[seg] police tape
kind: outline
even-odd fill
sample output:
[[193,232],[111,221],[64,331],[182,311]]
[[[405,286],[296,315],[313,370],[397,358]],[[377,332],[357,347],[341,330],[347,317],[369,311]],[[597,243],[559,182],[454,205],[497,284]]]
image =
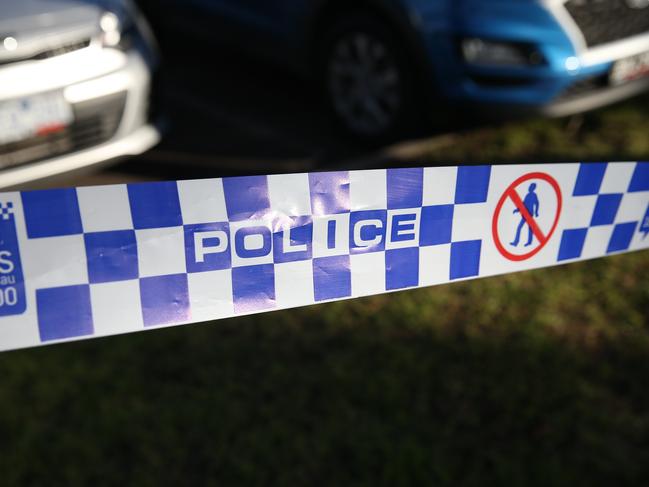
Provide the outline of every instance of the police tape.
[[604,163],[445,167],[349,171],[195,180],[2,193],[0,197],[0,351],[294,307],[543,267],[649,247],[649,163]]

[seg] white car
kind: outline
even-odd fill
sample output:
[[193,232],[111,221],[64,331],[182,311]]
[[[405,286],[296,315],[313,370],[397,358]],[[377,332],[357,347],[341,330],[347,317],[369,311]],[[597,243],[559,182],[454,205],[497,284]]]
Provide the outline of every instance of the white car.
[[149,25],[129,0],[0,0],[0,188],[9,188],[144,152],[159,141],[159,131],[151,121],[150,99],[153,73],[157,65],[157,50]]

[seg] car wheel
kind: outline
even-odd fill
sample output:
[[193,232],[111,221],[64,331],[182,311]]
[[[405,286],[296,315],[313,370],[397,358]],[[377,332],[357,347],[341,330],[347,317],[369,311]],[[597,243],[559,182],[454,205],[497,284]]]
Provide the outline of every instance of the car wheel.
[[324,92],[329,108],[338,124],[350,135],[368,141],[383,141],[397,137],[407,129],[413,114],[414,84],[407,53],[392,30],[386,23],[371,15],[358,13],[346,16],[334,24],[326,36],[321,56],[321,77]]

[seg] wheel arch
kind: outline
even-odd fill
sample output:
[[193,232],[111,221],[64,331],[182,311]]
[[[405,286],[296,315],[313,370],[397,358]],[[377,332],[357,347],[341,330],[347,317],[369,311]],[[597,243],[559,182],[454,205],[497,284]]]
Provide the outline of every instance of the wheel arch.
[[378,18],[392,29],[403,44],[406,54],[417,67],[417,81],[424,89],[425,95],[428,91],[427,86],[432,88],[436,84],[432,66],[424,44],[417,29],[413,24],[411,13],[406,9],[401,1],[389,0],[356,0],[351,2],[347,0],[316,0],[312,5],[307,17],[305,41],[305,67],[312,76],[316,73],[322,43],[327,31],[333,23],[347,12],[358,11],[363,11]]

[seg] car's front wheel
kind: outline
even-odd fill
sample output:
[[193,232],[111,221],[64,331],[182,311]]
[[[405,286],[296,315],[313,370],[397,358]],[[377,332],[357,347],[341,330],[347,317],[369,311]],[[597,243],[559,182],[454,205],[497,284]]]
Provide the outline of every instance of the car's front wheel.
[[378,18],[370,14],[355,13],[346,16],[335,23],[327,33],[321,56],[321,76],[324,92],[330,109],[340,126],[347,132],[355,137],[371,141],[390,139],[400,135],[409,125],[413,112],[414,88],[412,69],[403,45],[389,26]]

